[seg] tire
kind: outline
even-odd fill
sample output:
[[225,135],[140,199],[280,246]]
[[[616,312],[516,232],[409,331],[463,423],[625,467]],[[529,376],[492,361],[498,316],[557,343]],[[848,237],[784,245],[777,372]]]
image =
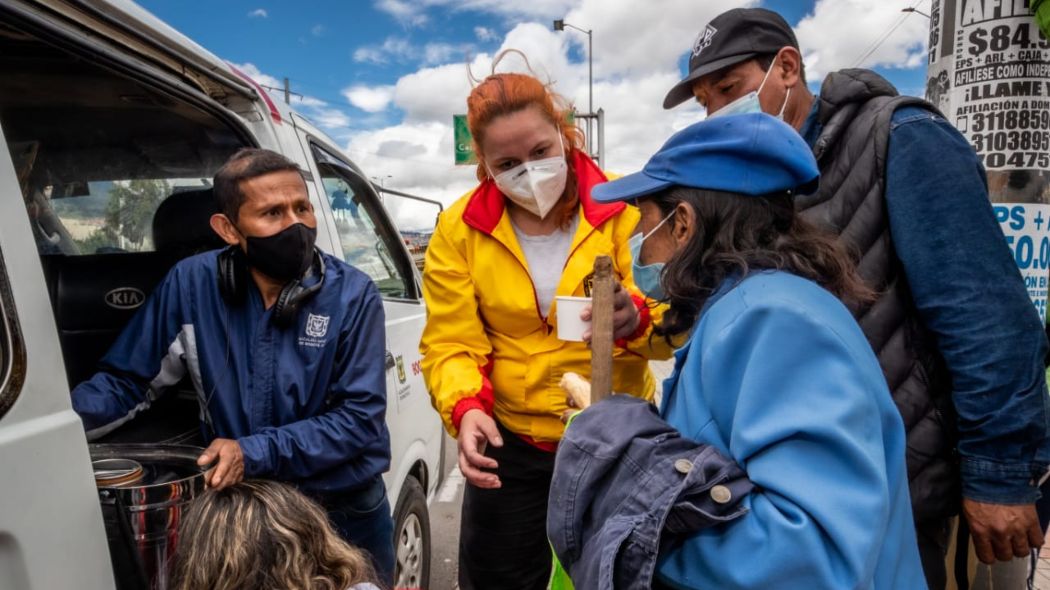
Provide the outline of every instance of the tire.
[[402,487],[394,512],[395,589],[427,590],[429,586],[431,551],[431,535],[428,510],[425,493],[419,481],[413,476],[409,476]]

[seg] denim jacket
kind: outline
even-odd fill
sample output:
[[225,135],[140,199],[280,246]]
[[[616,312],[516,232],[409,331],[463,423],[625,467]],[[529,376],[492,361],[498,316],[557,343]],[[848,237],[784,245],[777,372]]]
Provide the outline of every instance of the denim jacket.
[[742,501],[754,487],[740,467],[713,447],[683,437],[663,420],[651,404],[632,396],[618,395],[598,403],[577,416],[559,445],[549,499],[547,533],[556,554],[577,589],[625,590],[650,588],[661,543],[737,519],[747,512]]

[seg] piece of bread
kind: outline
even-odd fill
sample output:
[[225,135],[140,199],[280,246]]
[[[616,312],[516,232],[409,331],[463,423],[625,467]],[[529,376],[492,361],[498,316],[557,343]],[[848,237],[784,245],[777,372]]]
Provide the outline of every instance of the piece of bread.
[[591,387],[590,383],[578,374],[571,372],[567,372],[563,376],[560,382],[560,386],[571,398],[576,408],[583,409],[587,408],[591,403]]

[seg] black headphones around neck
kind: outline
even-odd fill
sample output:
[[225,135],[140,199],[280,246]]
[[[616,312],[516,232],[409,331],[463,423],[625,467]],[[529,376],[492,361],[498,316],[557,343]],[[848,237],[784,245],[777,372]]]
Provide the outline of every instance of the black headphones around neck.
[[[294,321],[302,304],[316,295],[324,283],[325,269],[324,259],[315,247],[311,269],[316,268],[319,278],[315,285],[303,286],[301,278],[290,281],[282,289],[273,307],[272,321],[279,327],[284,328],[290,326]],[[217,276],[219,289],[225,301],[231,305],[239,305],[247,298],[247,286],[250,280],[247,261],[243,252],[238,245],[226,247],[218,256],[217,265]]]

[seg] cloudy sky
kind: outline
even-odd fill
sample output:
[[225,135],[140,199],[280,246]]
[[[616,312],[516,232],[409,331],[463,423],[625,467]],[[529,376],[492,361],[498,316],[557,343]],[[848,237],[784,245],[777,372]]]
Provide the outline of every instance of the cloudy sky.
[[[292,105],[345,146],[348,156],[386,186],[449,202],[474,185],[474,169],[453,166],[452,114],[465,112],[465,99],[470,90],[467,66],[478,78],[491,73],[492,57],[502,49],[515,48],[527,53],[534,71],[553,82],[556,90],[586,111],[588,96],[587,36],[572,30],[552,31],[553,18],[593,31],[594,105],[605,109],[607,168],[619,172],[634,172],[672,132],[704,116],[694,103],[666,112],[660,107],[665,93],[684,74],[686,50],[707,21],[724,10],[744,6],[762,6],[779,12],[795,27],[814,91],[827,71],[859,65],[874,68],[895,83],[903,94],[921,94],[924,86],[927,18],[900,10],[909,6],[928,12],[931,0],[309,0],[138,0],[146,8],[222,58],[237,65],[262,84],[276,87],[288,76],[293,92]],[[499,69],[522,69],[521,61],[508,58]]]

